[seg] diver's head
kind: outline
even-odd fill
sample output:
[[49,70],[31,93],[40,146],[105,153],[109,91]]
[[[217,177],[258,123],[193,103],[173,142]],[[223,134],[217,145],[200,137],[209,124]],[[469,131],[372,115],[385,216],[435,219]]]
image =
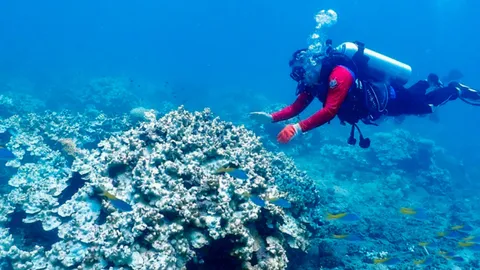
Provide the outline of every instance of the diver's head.
[[291,67],[290,77],[297,82],[303,84],[313,85],[318,83],[318,76],[320,75],[320,71],[322,67],[322,61],[326,54],[324,53],[314,53],[308,49],[301,49],[293,53],[292,57],[289,63],[290,69]]
[[305,69],[306,57],[307,49],[301,49],[294,52],[290,61],[289,60],[289,65],[291,69],[290,77],[297,82],[302,82],[305,78],[306,71]]
[[291,69],[290,77],[294,80],[299,83],[314,84],[317,82],[318,76],[320,72],[322,60],[326,54],[324,53],[317,53],[313,54],[310,50],[305,48],[296,51],[292,56],[291,60],[289,61],[289,65]]

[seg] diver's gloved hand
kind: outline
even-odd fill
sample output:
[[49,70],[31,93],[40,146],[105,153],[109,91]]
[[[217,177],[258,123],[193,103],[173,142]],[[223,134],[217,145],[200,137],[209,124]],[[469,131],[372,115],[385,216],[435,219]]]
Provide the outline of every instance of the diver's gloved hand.
[[287,143],[297,135],[301,133],[303,133],[299,124],[295,124],[293,125],[288,125],[278,134],[277,139],[278,142],[286,144]]
[[272,115],[264,112],[253,112],[249,114],[251,119],[260,123],[271,123],[273,122],[273,118]]

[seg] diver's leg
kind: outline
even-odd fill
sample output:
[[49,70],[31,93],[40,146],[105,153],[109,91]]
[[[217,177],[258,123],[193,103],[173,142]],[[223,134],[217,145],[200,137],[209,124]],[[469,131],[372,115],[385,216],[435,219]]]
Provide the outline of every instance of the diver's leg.
[[426,94],[426,98],[425,102],[432,105],[436,107],[444,104],[451,100],[454,100],[458,98],[459,94],[459,92],[456,87],[453,87],[450,85],[447,86],[438,88]]
[[433,108],[429,104],[424,102],[424,97],[419,97],[417,91],[410,91],[411,89],[406,90],[408,91],[396,91],[396,95],[395,99],[390,99],[387,105],[387,115],[390,116],[413,115],[422,115],[429,114],[433,112]]
[[413,97],[421,98],[422,97],[426,94],[426,91],[430,88],[430,84],[426,81],[425,80],[421,80],[416,83],[408,88],[407,90],[412,96]]
[[480,93],[477,91],[465,85],[461,84],[457,82],[451,82],[447,86],[439,88],[427,93],[426,98],[426,102],[436,107],[444,104],[451,100],[455,100],[455,99],[459,98],[463,101],[471,105],[480,106]]

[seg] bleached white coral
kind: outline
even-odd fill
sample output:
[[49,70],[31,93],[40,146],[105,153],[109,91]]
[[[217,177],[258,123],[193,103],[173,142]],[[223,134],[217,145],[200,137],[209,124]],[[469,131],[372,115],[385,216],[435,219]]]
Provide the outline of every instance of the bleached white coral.
[[[87,183],[61,205],[57,201],[58,193],[65,188],[72,173],[68,168],[67,153],[51,149],[38,137],[27,144],[23,135],[12,138],[10,145],[21,154],[22,149],[28,148],[26,153],[35,157],[35,162],[21,165],[11,182],[15,187],[8,196],[12,203],[21,205],[28,214],[26,222],[41,221],[44,229],[58,229],[59,242],[55,243],[50,251],[38,250],[33,254],[18,250],[8,254],[15,268],[22,269],[33,265],[17,258],[20,253],[39,258],[38,262],[45,262],[48,268],[54,265],[61,268],[84,267],[100,269],[110,266],[138,269],[182,269],[203,250],[225,245],[224,251],[246,268],[267,269],[285,269],[288,263],[286,247],[307,250],[309,233],[290,211],[270,204],[263,208],[252,203],[247,194],[257,194],[266,198],[287,195],[275,186],[291,182],[282,180],[279,176],[288,176],[297,181],[293,187],[283,185],[288,191],[289,201],[303,205],[303,193],[313,194],[312,184],[303,180],[292,164],[283,161],[284,157],[273,155],[265,151],[257,138],[243,127],[237,127],[213,117],[209,110],[192,114],[181,108],[159,119],[152,113],[146,113],[147,120],[136,127],[101,141],[97,150],[77,149],[71,171],[81,173]],[[226,175],[214,175],[215,169],[227,162],[235,162],[246,171],[251,179],[245,181]],[[96,195],[99,189],[107,190],[132,206],[133,212],[120,212],[107,201]],[[72,134],[85,134],[80,126],[66,132]],[[265,226],[269,234],[259,234],[256,226]],[[54,132],[51,127],[43,127],[52,136]],[[101,212],[107,216],[100,222]],[[117,168],[122,168],[121,172],[113,173]],[[254,263],[253,257],[261,259]],[[58,127],[60,133],[66,131]],[[103,121],[100,117],[94,121]],[[36,151],[36,146],[43,151]]]

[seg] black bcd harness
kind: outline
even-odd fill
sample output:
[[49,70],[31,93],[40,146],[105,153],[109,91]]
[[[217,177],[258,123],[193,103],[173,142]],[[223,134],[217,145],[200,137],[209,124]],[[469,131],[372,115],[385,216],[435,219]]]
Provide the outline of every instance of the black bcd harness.
[[[389,90],[387,85],[374,82],[373,78],[371,75],[373,71],[369,69],[368,63],[370,58],[364,54],[365,47],[364,43],[357,41],[353,42],[357,45],[358,49],[351,59],[351,65],[354,69],[354,72],[359,80],[355,83],[356,90],[352,97],[351,101],[355,104],[352,108],[352,112],[345,118],[340,118],[342,124],[348,123],[352,126],[347,143],[351,145],[355,145],[357,141],[355,137],[355,130],[357,130],[359,134],[359,146],[362,148],[369,148],[371,143],[370,139],[364,137],[357,123],[361,120],[365,124],[378,126],[376,123],[372,122],[380,117],[380,115],[386,112],[386,108],[389,96]],[[328,46],[327,50],[327,54],[334,51],[331,46],[332,42],[331,40],[327,40],[326,45]],[[358,105],[360,104],[364,104],[364,106]]]

